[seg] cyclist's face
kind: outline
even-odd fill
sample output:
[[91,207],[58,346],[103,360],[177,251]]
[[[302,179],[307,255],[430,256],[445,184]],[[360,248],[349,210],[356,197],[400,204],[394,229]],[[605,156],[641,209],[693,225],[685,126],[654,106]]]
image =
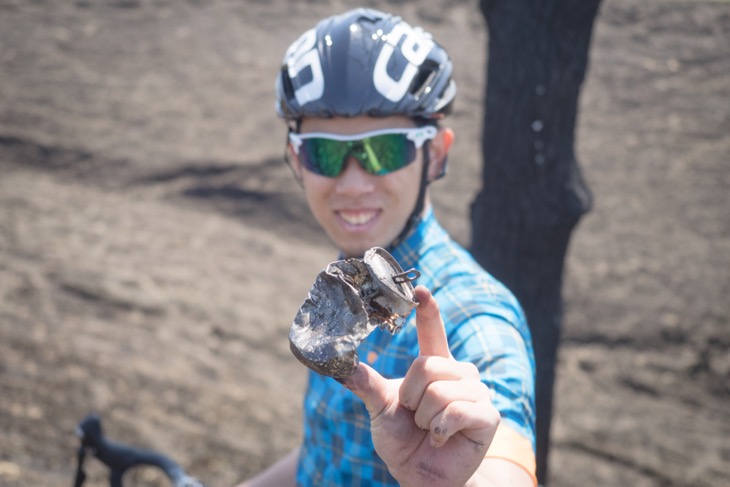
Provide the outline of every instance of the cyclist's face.
[[[362,256],[366,250],[374,246],[387,246],[396,238],[405,225],[416,204],[423,165],[422,150],[418,150],[415,162],[387,175],[378,176],[367,173],[354,158],[349,158],[338,177],[327,177],[316,174],[304,168],[299,161],[294,151],[290,151],[294,168],[303,185],[308,204],[315,218],[331,239],[345,256]],[[364,117],[323,119],[317,118],[304,119],[301,126],[301,133],[319,132],[346,135],[358,134],[381,129],[415,127],[414,122],[406,117],[394,117],[374,118]],[[440,163],[443,158],[432,152],[436,158],[429,173],[440,171]],[[431,142],[430,146],[439,146],[442,138],[441,133]]]

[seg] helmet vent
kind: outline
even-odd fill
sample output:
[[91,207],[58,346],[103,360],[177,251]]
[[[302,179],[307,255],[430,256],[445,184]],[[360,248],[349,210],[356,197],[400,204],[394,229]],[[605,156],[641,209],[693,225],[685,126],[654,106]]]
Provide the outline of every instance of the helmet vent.
[[439,65],[433,61],[427,60],[422,66],[419,72],[412,82],[409,91],[416,99],[420,98],[425,93],[427,93],[427,89],[430,87],[432,82],[438,74]]
[[282,81],[282,86],[285,96],[286,100],[290,100],[294,98],[295,94],[294,95],[294,90],[291,79],[288,73],[288,69],[285,64],[281,69],[281,74],[280,78]]

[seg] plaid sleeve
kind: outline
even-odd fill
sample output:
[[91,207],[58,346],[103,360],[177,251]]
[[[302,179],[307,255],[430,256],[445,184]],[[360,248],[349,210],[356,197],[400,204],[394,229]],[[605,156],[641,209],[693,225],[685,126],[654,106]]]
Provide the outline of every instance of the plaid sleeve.
[[[439,303],[446,327],[452,354],[456,360],[473,363],[480,372],[483,381],[491,390],[493,403],[502,416],[502,421],[529,440],[534,450],[535,444],[534,415],[534,361],[528,329],[521,309],[514,297],[496,283],[479,283],[462,286],[451,286],[447,289],[437,290],[434,295]],[[474,286],[481,288],[479,292],[475,292]],[[494,288],[485,291],[485,286]]]

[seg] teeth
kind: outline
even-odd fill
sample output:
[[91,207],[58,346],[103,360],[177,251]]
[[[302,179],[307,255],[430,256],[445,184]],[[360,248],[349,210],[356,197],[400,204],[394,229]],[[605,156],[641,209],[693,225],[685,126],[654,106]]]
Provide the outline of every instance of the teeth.
[[376,213],[374,212],[340,212],[340,215],[343,220],[350,224],[357,225],[362,225],[368,222],[373,219]]

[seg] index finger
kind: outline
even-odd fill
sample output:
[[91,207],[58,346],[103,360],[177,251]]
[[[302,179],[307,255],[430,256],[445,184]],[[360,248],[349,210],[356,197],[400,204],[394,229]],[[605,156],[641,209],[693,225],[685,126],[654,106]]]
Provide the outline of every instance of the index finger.
[[446,358],[451,357],[444,324],[437,302],[431,293],[425,286],[420,285],[415,288],[415,296],[419,304],[416,310],[416,321],[419,346],[421,356],[438,356]]

